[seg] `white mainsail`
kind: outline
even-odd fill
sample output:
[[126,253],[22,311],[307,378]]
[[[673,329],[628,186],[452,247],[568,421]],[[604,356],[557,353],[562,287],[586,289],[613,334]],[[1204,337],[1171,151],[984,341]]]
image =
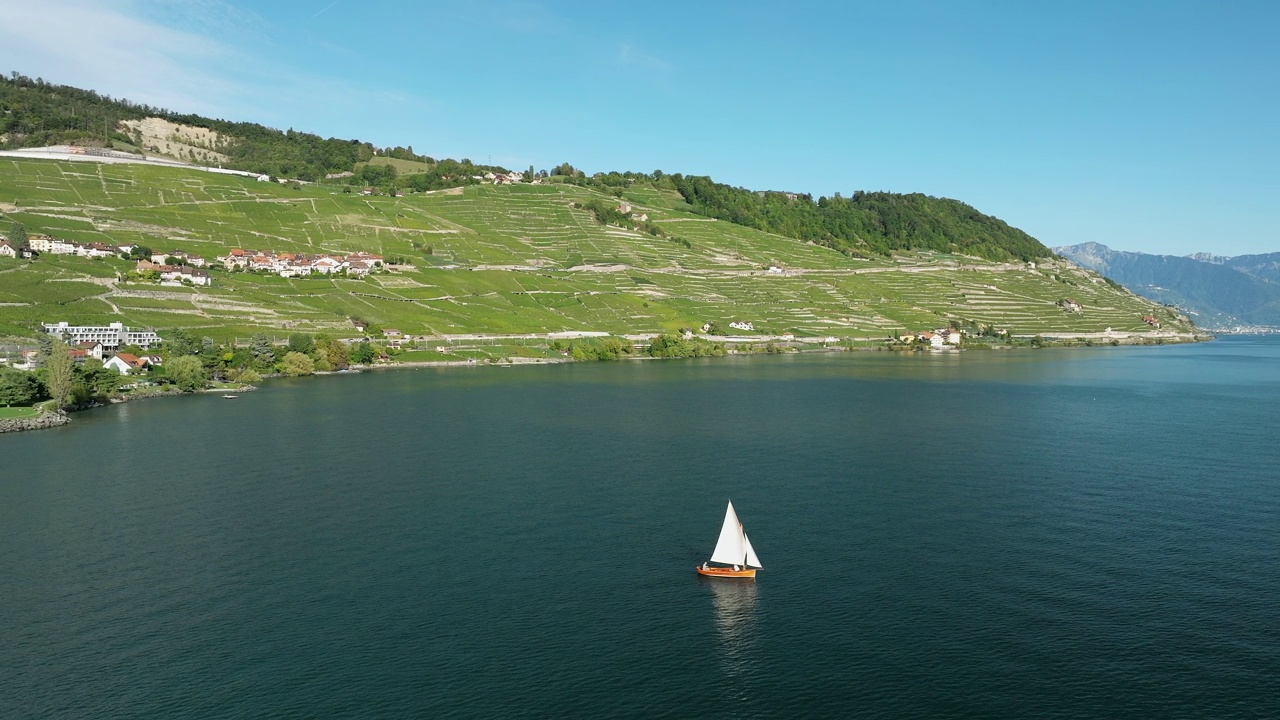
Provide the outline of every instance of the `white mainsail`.
[[710,559],[714,562],[731,565],[762,567],[746,535],[733,507],[729,501],[725,518],[716,547]]

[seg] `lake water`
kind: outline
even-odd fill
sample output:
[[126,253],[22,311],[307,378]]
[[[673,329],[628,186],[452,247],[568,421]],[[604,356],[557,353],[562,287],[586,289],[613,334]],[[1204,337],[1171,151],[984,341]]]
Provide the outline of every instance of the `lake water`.
[[[907,355],[885,353],[384,372],[277,382],[232,401],[210,396],[145,401],[83,413],[64,429],[0,436],[0,716],[41,718],[226,717],[1278,717],[1280,702],[1280,338],[1229,338],[1190,346]],[[715,545],[727,499],[732,499],[765,566],[755,582],[700,579],[693,571]]]

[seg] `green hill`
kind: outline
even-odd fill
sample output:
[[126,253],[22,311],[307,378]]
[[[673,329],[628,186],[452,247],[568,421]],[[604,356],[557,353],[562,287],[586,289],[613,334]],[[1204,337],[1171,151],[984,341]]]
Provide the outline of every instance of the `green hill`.
[[1052,252],[1032,237],[994,217],[988,216],[959,201],[916,194],[899,194],[883,192],[857,192],[850,198],[824,197],[814,201],[810,196],[793,193],[752,191],[715,182],[706,177],[683,177],[678,175],[673,178],[675,187],[697,213],[820,244],[857,256],[882,255],[904,250],[929,250],[939,252],[958,252],[996,260],[1018,259],[1026,261],[1050,257]]
[[[270,184],[243,177],[162,167],[0,158],[0,233],[19,221],[27,231],[83,242],[136,243],[161,251],[179,249],[212,259],[234,248],[310,253],[374,252],[402,265],[400,270],[358,279],[314,277],[292,279],[214,269],[211,288],[168,287],[120,279],[134,267],[130,261],[45,254],[35,261],[0,258],[0,335],[35,336],[39,322],[106,323],[183,329],[220,340],[266,332],[281,338],[300,331],[350,335],[352,316],[407,333],[444,336],[471,333],[543,335],[556,332],[656,333],[738,320],[753,322],[755,335],[881,339],[900,329],[929,329],[955,322],[968,327],[995,326],[1023,335],[1151,330],[1141,317],[1155,313],[1168,329],[1193,329],[1176,314],[1060,259],[1000,262],[964,255],[915,250],[867,257],[697,214],[668,183],[637,180],[613,191],[563,182],[456,188],[397,197],[359,195],[339,186]],[[600,224],[590,206],[611,208],[624,201],[634,206],[625,227]],[[1057,303],[1073,298],[1084,310],[1066,313]]]
[[49,83],[40,78],[33,79],[14,72],[8,77],[0,75],[0,149],[30,148],[65,144],[120,148],[135,151],[145,143],[131,123],[153,117],[215,134],[217,138],[202,141],[186,149],[190,156],[155,150],[149,152],[201,164],[216,164],[235,169],[311,181],[336,173],[350,172],[372,160],[384,164],[409,163],[402,171],[423,172],[433,167],[434,159],[415,154],[411,147],[379,148],[355,139],[326,138],[292,129],[281,131],[254,123],[234,122],[167,110],[101,95],[94,91]]

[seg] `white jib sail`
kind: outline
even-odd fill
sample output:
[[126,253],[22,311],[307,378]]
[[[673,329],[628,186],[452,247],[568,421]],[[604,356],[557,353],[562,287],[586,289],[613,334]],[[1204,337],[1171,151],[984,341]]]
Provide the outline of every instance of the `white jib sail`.
[[711,557],[711,561],[731,565],[743,565],[746,555],[746,546],[744,534],[731,502],[729,502],[725,518],[716,547]]
[[751,567],[762,568],[762,567],[748,538],[744,531],[743,536],[743,542],[745,546],[746,565]]

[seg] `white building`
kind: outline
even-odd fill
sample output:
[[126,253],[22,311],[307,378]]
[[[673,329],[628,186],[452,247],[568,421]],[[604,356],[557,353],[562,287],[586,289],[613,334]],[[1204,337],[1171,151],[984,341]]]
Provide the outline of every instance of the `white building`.
[[113,351],[124,345],[134,345],[145,348],[162,343],[155,330],[136,330],[126,327],[121,323],[111,323],[106,326],[73,326],[64,321],[56,324],[42,323],[43,332],[61,337],[71,345],[87,342],[101,343],[103,349]]

